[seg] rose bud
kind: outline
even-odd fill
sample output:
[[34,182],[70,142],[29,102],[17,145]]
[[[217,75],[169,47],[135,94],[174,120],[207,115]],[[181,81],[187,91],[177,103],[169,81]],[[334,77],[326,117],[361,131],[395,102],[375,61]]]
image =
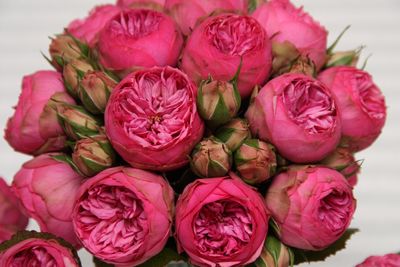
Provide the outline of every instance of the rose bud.
[[293,252],[278,239],[271,235],[269,235],[266,240],[260,257],[252,264],[256,267],[286,267],[293,266],[294,256]]
[[12,187],[16,195],[20,200],[28,215],[37,221],[42,232],[48,232],[63,238],[75,246],[80,246],[74,233],[72,223],[72,213],[75,197],[83,178],[79,175],[66,163],[53,158],[63,154],[44,154],[33,159],[25,163],[15,176]]
[[82,174],[88,177],[91,177],[104,170],[111,167],[115,163],[115,159],[116,155],[110,143],[105,135],[99,135],[79,140],[75,145],[74,151],[72,155],[72,159],[74,163]]
[[256,260],[261,253],[268,229],[269,215],[261,196],[257,191],[244,183],[235,174],[231,173],[227,177],[199,179],[188,185],[180,196],[177,203],[175,220],[176,238],[179,253],[185,251],[194,265],[199,266],[244,266]]
[[100,129],[100,124],[98,120],[83,109],[82,107],[72,105],[62,104],[57,106],[57,114],[67,136],[74,140],[78,140],[82,138],[93,136],[98,134]]
[[96,257],[105,262],[119,266],[136,266],[146,261],[160,252],[166,243],[171,233],[171,229],[174,206],[174,194],[173,190],[162,176],[138,169],[119,167],[104,170],[96,176],[88,180],[80,187],[73,214],[73,222],[75,231],[82,244]]
[[264,182],[275,174],[277,166],[277,162],[275,153],[275,149],[269,144],[261,141],[257,139],[249,139],[244,141],[244,142],[234,154],[234,162],[237,170],[241,177],[246,183],[253,184],[258,184]]
[[280,240],[287,245],[301,249],[310,250],[322,250],[338,240],[348,227],[354,213],[356,206],[356,202],[353,196],[352,188],[342,174],[332,169],[324,167],[302,166],[289,166],[287,171],[282,173],[275,177],[266,194],[266,204],[279,229]]
[[218,139],[225,143],[226,146],[233,152],[237,150],[246,139],[251,138],[251,134],[247,120],[239,118],[235,118],[229,122],[218,129],[215,135]]
[[98,50],[101,64],[105,67],[112,70],[120,72],[121,75],[128,73],[132,70],[142,67],[164,66],[169,65],[174,66],[177,62],[183,42],[183,39],[175,23],[171,18],[164,14],[153,10],[143,9],[126,9],[112,19],[100,33],[99,37]]
[[72,97],[76,98],[78,97],[79,87],[81,81],[86,73],[94,70],[92,66],[88,63],[84,61],[80,60],[73,60],[66,64],[63,70],[63,75],[66,88],[68,92]]
[[28,154],[33,154],[35,155],[52,151],[58,151],[64,148],[66,137],[58,121],[57,116],[51,107],[51,97],[59,101],[74,104],[74,100],[66,94],[61,75],[54,71],[39,71],[35,73],[24,77],[22,84],[22,90],[14,114],[8,121],[5,133],[5,138],[8,142],[16,151]]
[[323,165],[329,167],[338,171],[342,173],[342,174],[353,188],[356,184],[358,179],[357,176],[361,168],[361,162],[355,160],[354,156],[348,148],[338,147],[334,152],[320,162]]
[[362,48],[363,47],[360,48],[355,50],[345,51],[335,52],[328,56],[328,60],[325,66],[327,68],[329,68],[337,66],[347,66],[356,67],[359,59]]
[[197,111],[196,104],[196,88],[184,73],[177,69],[169,67],[162,68],[154,66],[154,68],[137,71],[126,77],[113,91],[109,100],[105,114],[105,126],[107,135],[116,151],[130,164],[134,167],[144,169],[163,171],[180,168],[189,162],[188,157],[195,146],[203,137],[204,125]]
[[104,113],[109,97],[113,89],[117,84],[113,79],[103,72],[99,71],[95,71],[86,73],[80,83],[79,96],[84,106],[87,110],[93,114],[99,114]]
[[188,39],[187,44],[183,52],[182,63],[182,69],[194,81],[199,84],[201,80],[207,79],[211,75],[215,80],[230,81],[234,76],[241,64],[240,74],[238,78],[238,87],[241,97],[245,98],[249,96],[255,85],[264,83],[270,74],[272,56],[271,51],[271,44],[266,33],[259,23],[251,17],[232,14],[224,14],[217,16],[208,18],[199,25]]
[[190,35],[197,25],[202,19],[207,17],[217,12],[224,13],[238,13],[247,14],[247,0],[216,0],[212,1],[196,0],[165,0],[165,7],[167,10],[178,24],[183,34],[186,36]]
[[25,266],[42,266],[73,267],[81,267],[80,260],[76,251],[69,243],[49,233],[40,233],[33,231],[23,231],[14,236],[12,239],[2,244],[0,248],[0,266],[20,267]]
[[219,177],[224,176],[228,173],[231,168],[232,162],[232,154],[228,147],[222,142],[214,137],[212,137],[203,140],[196,146],[192,153],[191,162],[191,168],[194,173],[200,177]]
[[11,238],[11,236],[20,230],[24,230],[28,223],[28,218],[23,214],[19,208],[19,201],[6,183],[3,178],[0,177],[0,243]]
[[143,8],[152,9],[160,11],[163,11],[165,3],[165,0],[117,0],[117,5],[126,8]]
[[332,93],[336,96],[338,106],[341,112],[342,130],[342,146],[348,147],[351,151],[356,152],[364,149],[370,146],[379,136],[385,123],[386,117],[386,108],[384,96],[380,90],[373,81],[371,76],[367,72],[351,67],[342,66],[330,68],[321,73],[318,78],[330,88]]
[[51,39],[51,43],[49,47],[49,53],[51,57],[51,64],[59,70],[62,70],[65,65],[69,62],[76,59],[81,59],[84,53],[82,50],[83,47],[80,47],[80,44],[72,37],[66,34],[55,35],[57,36]]
[[339,112],[331,92],[323,83],[305,75],[297,74],[285,74],[270,81],[263,87],[250,106],[246,114],[253,136],[257,136],[262,140],[272,143],[283,157],[291,161],[299,163],[317,162],[330,154],[337,146],[340,140],[341,132],[341,124]]
[[318,71],[325,63],[327,43],[327,30],[322,26],[301,8],[297,8],[288,0],[271,0],[257,8],[252,16],[257,19],[271,38],[273,43],[282,44],[284,45],[288,43],[292,44],[303,56],[308,56],[314,63]]
[[121,12],[121,8],[112,4],[108,4],[104,5],[97,6],[91,10],[89,14],[86,18],[82,19],[77,19],[73,21],[69,24],[67,29],[68,33],[72,35],[76,38],[83,42],[88,44],[92,49],[97,44],[98,38],[98,34],[113,17]]
[[198,91],[197,98],[197,107],[199,111],[200,116],[204,119],[207,125],[211,128],[215,128],[230,121],[234,117],[236,116],[240,108],[241,104],[241,98],[235,83],[214,80],[214,81],[210,79],[201,83]]
[[366,260],[355,266],[358,267],[395,267],[400,266],[400,255],[398,254],[386,254],[388,255],[380,256],[371,256],[366,259]]

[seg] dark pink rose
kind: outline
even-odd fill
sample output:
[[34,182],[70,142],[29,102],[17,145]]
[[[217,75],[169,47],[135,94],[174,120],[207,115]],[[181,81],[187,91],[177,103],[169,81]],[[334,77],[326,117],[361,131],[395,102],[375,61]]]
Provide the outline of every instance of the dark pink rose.
[[163,13],[147,9],[127,9],[114,17],[100,33],[98,48],[101,63],[107,68],[125,73],[139,67],[150,67],[157,66],[176,65],[181,49],[183,43],[183,39],[176,25],[172,19]]
[[235,174],[230,173],[228,177],[199,179],[187,186],[177,202],[175,223],[176,227],[176,237],[179,251],[185,251],[189,256],[191,262],[197,266],[243,266],[252,262],[260,255],[267,233],[269,216],[260,194],[254,189],[243,182]]
[[299,74],[285,74],[270,81],[262,88],[247,112],[246,116],[250,123],[250,127],[254,136],[259,136],[260,139],[271,142],[284,157],[294,162],[303,163],[320,161],[335,149],[339,142],[341,134],[341,126],[340,117],[336,103],[329,89],[322,83],[310,77]]
[[28,223],[28,218],[24,215],[20,209],[20,204],[18,200],[14,194],[4,180],[0,176],[0,243],[4,241],[9,239],[14,233],[20,230],[24,230]]
[[174,194],[173,190],[162,176],[149,172],[137,169],[122,167],[117,167],[105,170],[87,181],[80,187],[73,214],[73,221],[76,234],[86,248],[99,259],[117,266],[137,266],[160,252],[170,236],[174,206]]
[[39,266],[44,267],[81,267],[80,261],[76,252],[69,244],[53,235],[46,233],[26,232],[28,231],[19,233],[11,240],[2,244],[0,252],[0,266],[5,267],[35,267]]
[[319,70],[325,63],[326,59],[327,33],[326,29],[311,17],[308,13],[304,12],[302,8],[297,8],[288,0],[271,0],[257,8],[253,15],[253,17],[257,19],[271,38],[272,42],[281,43],[287,41],[294,45],[301,54],[310,58]]
[[50,103],[50,98],[56,98],[61,101],[73,104],[74,100],[68,96],[65,90],[61,74],[54,71],[39,71],[35,73],[24,77],[22,85],[22,90],[14,114],[8,121],[5,133],[5,138],[8,142],[15,150],[23,153],[35,155],[48,152],[61,150],[65,146],[66,137],[61,127],[58,122],[57,116],[54,110],[52,110]]
[[164,7],[165,3],[165,0],[117,0],[117,5],[122,6],[120,7],[137,8],[148,8],[157,10],[162,11]]
[[252,91],[254,86],[264,84],[270,73],[272,56],[271,51],[271,44],[266,33],[259,23],[251,17],[232,14],[223,14],[218,16],[209,18],[202,22],[194,31],[187,41],[187,44],[184,50],[182,60],[182,68],[192,80],[199,84],[201,80],[206,79],[211,75],[213,79],[217,80],[228,81],[232,79],[237,71],[242,58],[242,65],[239,77],[238,84],[239,91],[242,97],[248,97]]
[[332,169],[324,167],[302,166],[290,166],[287,171],[282,173],[275,177],[266,194],[266,201],[267,207],[279,228],[280,240],[287,245],[306,250],[322,250],[338,240],[348,227],[350,223],[356,207],[356,202],[353,196],[352,188],[342,174]]
[[399,267],[400,265],[400,255],[398,254],[386,254],[388,255],[380,256],[372,256],[368,257],[365,261],[355,266],[358,267]]
[[205,18],[214,13],[219,12],[226,12],[239,13],[246,14],[248,5],[247,0],[214,0],[210,1],[198,0],[165,0],[165,7],[178,24],[183,34],[187,36],[193,31],[200,20]]
[[330,68],[324,71],[319,75],[318,79],[325,83],[336,97],[338,106],[341,112],[342,128],[342,144],[354,152],[362,150],[370,146],[379,136],[385,123],[386,117],[386,108],[384,96],[380,90],[373,81],[371,76],[367,72],[351,67],[342,66]]
[[76,246],[79,246],[73,229],[71,216],[76,195],[83,178],[79,175],[66,163],[55,160],[53,156],[61,154],[44,154],[26,162],[15,176],[12,187],[15,193],[20,200],[28,215],[37,221],[40,227],[41,231],[51,233],[64,239]]
[[195,145],[199,142],[203,135],[204,125],[198,114],[196,104],[196,87],[182,71],[169,67],[162,68],[155,67],[134,72],[124,79],[113,91],[109,100],[105,114],[105,124],[107,136],[118,153],[130,164],[134,167],[145,169],[162,171],[175,169],[183,166],[188,163],[188,157]]
[[86,18],[82,19],[77,19],[71,22],[68,27],[68,32],[80,40],[86,43],[91,47],[95,46],[98,40],[98,34],[113,17],[121,12],[121,8],[114,5],[110,4],[106,5],[97,6],[91,10],[89,14]]

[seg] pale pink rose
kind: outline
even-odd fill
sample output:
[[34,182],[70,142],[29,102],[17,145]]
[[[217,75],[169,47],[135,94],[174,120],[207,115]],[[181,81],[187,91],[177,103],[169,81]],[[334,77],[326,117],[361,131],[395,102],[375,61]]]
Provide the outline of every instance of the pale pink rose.
[[37,221],[42,232],[48,232],[65,239],[75,246],[79,246],[73,229],[71,216],[75,198],[78,188],[84,179],[79,175],[66,163],[55,160],[53,156],[62,154],[44,154],[33,159],[25,163],[17,174],[15,175],[12,187],[16,195],[20,200],[28,215]]
[[24,230],[28,223],[28,218],[24,215],[20,209],[20,204],[18,200],[14,194],[4,180],[0,176],[0,243],[4,241],[9,239],[14,233],[20,230]]
[[386,117],[386,111],[385,98],[380,90],[373,81],[371,75],[364,71],[353,67],[342,66],[330,68],[324,71],[319,75],[318,79],[325,83],[336,97],[338,106],[341,112],[342,128],[342,144],[354,152],[362,150],[370,146],[379,136],[385,123]]
[[184,73],[177,69],[169,67],[154,67],[154,68],[137,71],[126,77],[113,91],[109,100],[105,114],[105,126],[107,135],[116,151],[131,165],[138,168],[163,171],[176,169],[187,164],[191,151],[203,136],[204,125],[198,114],[196,104],[196,93],[197,89]]
[[257,8],[253,15],[253,17],[257,19],[271,38],[272,42],[283,43],[287,41],[294,45],[302,55],[307,56],[312,60],[319,70],[325,63],[326,59],[327,33],[326,29],[322,26],[301,8],[297,8],[288,0],[271,0]]
[[69,244],[53,235],[45,233],[27,232],[18,233],[18,236],[7,242],[2,244],[2,251],[0,251],[0,266],[5,267],[34,267],[38,266],[55,267],[81,267],[80,261],[76,252]]
[[98,34],[113,17],[121,12],[122,9],[120,7],[113,5],[109,4],[107,5],[103,5],[97,6],[91,10],[89,14],[86,18],[82,19],[77,19],[71,22],[68,26],[67,30],[71,34],[76,38],[86,43],[91,47],[95,46],[98,40]]
[[291,161],[301,163],[315,162],[321,160],[329,154],[335,149],[339,142],[341,134],[341,126],[340,117],[336,103],[329,89],[322,83],[310,77],[300,74],[285,74],[270,81],[263,87],[248,110],[246,116],[250,123],[250,127],[254,136],[259,136],[260,139],[271,142],[283,156]]
[[182,68],[192,80],[199,84],[201,80],[206,79],[211,75],[214,80],[229,81],[234,77],[242,59],[242,65],[238,81],[239,92],[242,97],[248,97],[255,85],[263,85],[270,73],[272,56],[271,51],[271,44],[266,33],[259,23],[251,17],[232,14],[223,14],[218,16],[209,18],[204,21],[197,27],[189,38],[183,53],[182,62]]
[[137,8],[147,8],[154,9],[162,11],[164,7],[165,3],[165,0],[117,0],[117,5],[122,6],[120,7]]
[[170,236],[174,206],[174,194],[173,190],[162,176],[138,169],[122,167],[118,167],[105,170],[87,181],[80,187],[73,214],[74,229],[85,248],[98,258],[106,262],[120,266],[137,266],[160,252]]
[[290,166],[288,170],[275,177],[266,194],[266,201],[267,207],[279,228],[280,240],[287,245],[306,250],[322,250],[338,240],[348,227],[350,223],[356,207],[356,202],[353,196],[352,188],[342,174],[332,169],[324,167],[302,166]]
[[61,150],[65,145],[66,137],[58,121],[56,113],[51,111],[51,108],[48,106],[50,98],[55,97],[65,102],[73,104],[74,100],[68,96],[65,90],[61,74],[54,71],[39,71],[31,75],[23,77],[22,90],[14,114],[8,121],[5,133],[5,138],[8,142],[16,151],[24,153],[37,155],[42,153]]
[[177,202],[175,223],[176,227],[176,237],[179,251],[185,251],[189,257],[191,262],[197,266],[222,266],[226,267],[233,266],[244,266],[255,261],[260,254],[268,231],[269,214],[261,196],[255,189],[245,184],[233,172],[226,177],[199,179],[187,186]]
[[182,36],[173,20],[165,14],[153,10],[143,9],[127,9],[114,17],[100,33],[98,48],[100,61],[106,68],[122,72],[128,72],[133,69],[141,67],[150,67],[157,66],[176,65],[183,44],[183,40]]
[[203,19],[215,13],[220,12],[228,12],[246,14],[248,5],[247,0],[165,0],[165,8],[171,15],[178,24],[181,30],[184,35],[190,35],[195,28],[198,23]]
[[372,256],[368,257],[365,261],[355,266],[358,267],[399,267],[400,265],[400,255],[398,254],[386,254],[388,255],[380,256]]

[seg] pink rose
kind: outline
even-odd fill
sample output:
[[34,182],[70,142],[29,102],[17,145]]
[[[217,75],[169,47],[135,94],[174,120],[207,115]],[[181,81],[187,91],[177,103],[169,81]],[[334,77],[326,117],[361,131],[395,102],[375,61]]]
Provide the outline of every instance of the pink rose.
[[188,163],[188,157],[195,145],[199,142],[203,135],[204,125],[198,114],[196,106],[196,88],[184,73],[177,69],[169,67],[162,68],[154,66],[154,68],[137,71],[125,78],[113,91],[109,100],[105,114],[105,124],[107,136],[118,153],[132,166],[138,168],[163,171],[175,169],[183,166]]
[[117,5],[122,6],[120,7],[137,8],[148,8],[157,10],[162,11],[164,7],[165,3],[165,0],[117,0]]
[[4,241],[9,239],[14,233],[20,230],[24,230],[28,223],[28,218],[23,214],[19,208],[19,204],[18,200],[4,180],[0,176],[0,243]]
[[301,54],[310,58],[319,70],[325,63],[326,59],[327,33],[326,29],[311,17],[308,13],[304,12],[302,8],[297,8],[288,0],[271,0],[257,8],[253,15],[253,17],[259,21],[271,38],[272,42],[281,43],[287,41],[294,45]]
[[162,176],[142,170],[123,167],[117,167],[105,170],[87,181],[80,187],[73,214],[73,221],[76,234],[86,248],[99,259],[117,266],[137,266],[160,252],[166,243],[170,235],[174,206],[174,194],[173,190]]
[[87,17],[83,19],[77,19],[71,22],[68,27],[68,32],[77,38],[86,43],[91,47],[95,46],[98,40],[98,34],[113,17],[121,12],[121,8],[114,5],[109,4],[105,5],[98,6],[92,9]]
[[379,136],[385,123],[386,117],[386,108],[384,96],[378,87],[374,83],[371,76],[367,72],[351,67],[342,66],[340,67],[333,67],[326,70],[321,73],[318,78],[328,86],[336,97],[338,106],[341,112],[342,128],[342,144],[354,152],[362,150],[370,146]]
[[13,189],[17,196],[20,200],[29,216],[36,220],[40,227],[41,231],[50,233],[63,238],[75,246],[80,246],[74,233],[72,223],[72,212],[76,193],[83,179],[66,163],[55,160],[53,156],[62,154],[46,154],[35,158],[25,163],[19,172],[15,175],[13,183]]
[[22,89],[14,115],[8,121],[5,133],[5,138],[8,142],[15,150],[23,153],[35,155],[52,151],[57,151],[62,149],[67,138],[58,122],[56,113],[51,109],[49,101],[52,97],[71,104],[75,103],[73,99],[66,94],[61,74],[54,71],[39,71],[35,73],[24,77],[22,85]]
[[260,254],[267,235],[269,216],[262,198],[258,192],[244,183],[235,174],[231,173],[227,177],[199,179],[187,186],[177,202],[175,223],[176,227],[176,237],[179,251],[185,251],[189,256],[191,262],[197,266],[243,266],[255,261]]
[[282,173],[275,177],[266,195],[266,201],[267,207],[271,213],[279,228],[280,240],[287,245],[306,250],[321,250],[327,247],[340,238],[349,225],[356,207],[356,202],[353,196],[352,188],[341,174],[334,170],[324,167],[302,166],[290,166],[287,171]]
[[246,116],[250,123],[251,130],[254,135],[265,141],[271,142],[285,158],[297,163],[315,162],[321,160],[333,151],[336,147],[340,139],[341,129],[340,119],[337,107],[334,99],[329,89],[322,83],[310,77],[299,74],[285,74],[270,81],[262,88],[247,112]]
[[203,19],[216,12],[229,12],[247,14],[247,0],[215,0],[211,1],[197,0],[165,0],[165,7],[178,24],[181,30],[184,35],[190,35],[195,28],[199,20]]
[[358,267],[399,267],[400,265],[400,255],[398,254],[386,254],[388,255],[380,256],[372,256],[368,257],[365,261],[355,266]]
[[21,232],[11,240],[2,244],[2,249],[0,252],[0,266],[9,267],[28,267],[44,266],[51,267],[55,266],[60,267],[81,267],[80,261],[76,252],[68,243],[52,235],[48,234],[32,232]]
[[140,67],[150,67],[157,66],[176,65],[181,49],[183,43],[183,39],[173,20],[165,14],[153,10],[139,9],[128,9],[115,16],[100,33],[98,48],[101,63],[107,68],[118,71],[124,72]]
[[206,79],[211,75],[213,79],[217,80],[228,81],[232,79],[237,71],[242,58],[242,65],[239,77],[238,84],[239,91],[242,97],[248,97],[252,91],[253,87],[264,83],[270,74],[272,56],[271,53],[271,44],[265,32],[259,23],[254,18],[232,14],[223,14],[218,16],[209,18],[204,21],[197,27],[189,38],[183,53],[182,62],[182,68],[192,80],[199,84],[201,80]]

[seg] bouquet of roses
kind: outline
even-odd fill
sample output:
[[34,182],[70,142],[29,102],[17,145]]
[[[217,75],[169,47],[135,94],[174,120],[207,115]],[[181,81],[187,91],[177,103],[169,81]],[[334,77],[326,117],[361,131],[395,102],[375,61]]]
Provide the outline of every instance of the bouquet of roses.
[[[361,164],[353,154],[367,148],[377,139],[385,123],[386,109],[384,97],[368,72],[356,67],[360,50],[334,52],[336,42],[327,49],[327,31],[307,13],[286,0],[257,1],[251,0],[120,0],[115,4],[96,6],[86,18],[73,20],[63,32],[52,38],[47,59],[55,70],[36,72],[23,78],[21,94],[13,116],[9,119],[4,137],[16,151],[35,156],[21,167],[10,188],[0,180],[0,242],[0,266],[81,266],[75,250],[85,247],[92,255],[97,266],[139,266],[288,266],[305,261],[322,260],[335,253],[356,230],[348,228],[356,208],[353,191]],[[28,217],[36,219],[42,233],[24,231],[11,236],[26,227]]]

